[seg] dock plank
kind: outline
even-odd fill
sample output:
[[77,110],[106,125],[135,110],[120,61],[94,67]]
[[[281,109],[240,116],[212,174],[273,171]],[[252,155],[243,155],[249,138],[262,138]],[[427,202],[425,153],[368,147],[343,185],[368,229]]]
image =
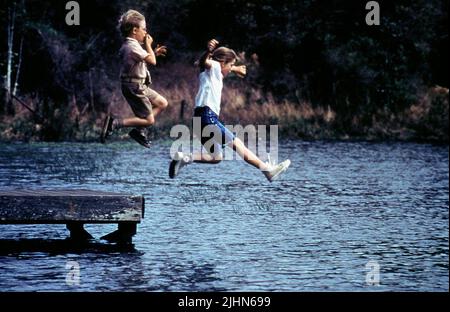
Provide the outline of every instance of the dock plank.
[[140,222],[144,215],[144,197],[135,195],[87,190],[16,190],[6,191],[4,190],[0,192],[0,224],[47,223],[65,223],[72,221],[92,223]]

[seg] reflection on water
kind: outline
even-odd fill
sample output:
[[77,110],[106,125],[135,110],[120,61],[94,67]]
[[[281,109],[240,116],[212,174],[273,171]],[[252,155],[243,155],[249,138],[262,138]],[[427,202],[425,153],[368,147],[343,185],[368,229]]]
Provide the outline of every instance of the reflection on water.
[[[174,181],[168,178],[169,144],[161,142],[147,151],[134,144],[0,144],[0,189],[40,189],[76,188],[142,194],[146,200],[146,215],[134,239],[134,250],[101,252],[89,250],[84,252],[36,250],[5,251],[6,241],[13,239],[36,239],[60,240],[67,237],[65,225],[0,225],[0,290],[5,291],[202,291],[350,291],[431,290],[448,291],[448,248],[449,244],[448,227],[449,196],[448,173],[448,147],[412,144],[389,144],[308,142],[293,141],[280,143],[280,159],[290,158],[293,164],[282,180],[269,184],[259,172],[240,161],[226,161],[218,165],[210,166],[196,164],[186,167]],[[79,285],[69,285],[66,280],[69,273],[65,267],[69,260],[79,262]],[[115,225],[86,225],[87,230],[97,238],[113,230]],[[371,286],[367,282],[371,272],[367,265],[371,260],[379,265],[379,285]]]

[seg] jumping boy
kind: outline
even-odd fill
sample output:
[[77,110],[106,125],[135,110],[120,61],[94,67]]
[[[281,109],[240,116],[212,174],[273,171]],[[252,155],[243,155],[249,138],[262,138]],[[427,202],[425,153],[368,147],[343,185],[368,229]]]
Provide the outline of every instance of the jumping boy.
[[119,53],[122,61],[120,77],[122,93],[126,99],[134,113],[135,117],[120,119],[107,116],[104,122],[100,139],[102,143],[116,130],[125,127],[134,127],[128,134],[140,144],[147,148],[150,148],[150,142],[143,130],[154,124],[156,116],[164,109],[168,106],[167,100],[154,90],[149,87],[151,83],[151,77],[146,65],[156,65],[156,57],[161,55],[164,56],[167,51],[166,47],[157,45],[155,51],[152,48],[153,39],[147,31],[145,17],[140,13],[134,10],[129,10],[120,17],[118,28],[125,39]]
[[[219,163],[223,158],[222,149],[225,146],[229,146],[235,151],[249,164],[261,170],[267,179],[271,182],[279,177],[282,173],[286,171],[290,164],[290,160],[286,160],[276,165],[264,162],[245,146],[243,142],[227,129],[218,118],[220,112],[221,96],[223,84],[222,79],[232,72],[243,78],[247,74],[245,65],[235,66],[237,55],[233,50],[225,47],[218,47],[218,41],[214,39],[208,41],[207,50],[201,58],[199,62],[200,69],[199,82],[199,89],[195,99],[195,106],[194,117],[200,117],[202,134],[197,133],[196,136],[200,138],[203,146],[207,149],[207,153],[193,154],[184,154],[178,151],[169,165],[169,177],[174,178],[182,167],[193,162],[213,164]],[[215,143],[210,144],[211,140]],[[210,135],[204,136],[209,133]]]

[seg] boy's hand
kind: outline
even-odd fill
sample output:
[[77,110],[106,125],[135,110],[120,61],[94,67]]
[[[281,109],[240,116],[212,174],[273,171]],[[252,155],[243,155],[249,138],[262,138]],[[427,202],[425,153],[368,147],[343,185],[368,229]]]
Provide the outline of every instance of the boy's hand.
[[155,50],[154,49],[155,56],[166,56],[167,51],[167,47],[165,46],[160,46],[158,43],[157,46]]
[[153,42],[153,38],[148,34],[147,33],[144,39],[144,44],[147,46],[151,46],[151,45]]
[[238,66],[234,66],[232,67],[232,71],[237,74],[240,78],[244,78],[246,74],[246,67],[245,65],[242,65]]
[[209,52],[213,52],[216,47],[218,46],[219,42],[215,39],[211,39],[209,42],[208,40],[207,49]]

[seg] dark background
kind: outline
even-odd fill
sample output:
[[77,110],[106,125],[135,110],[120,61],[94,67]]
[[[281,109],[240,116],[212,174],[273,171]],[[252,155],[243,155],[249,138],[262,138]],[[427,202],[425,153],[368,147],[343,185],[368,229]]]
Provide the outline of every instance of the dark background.
[[[15,10],[13,81],[21,58],[17,96],[35,110],[35,114],[23,113],[23,105],[9,98],[3,88],[0,110],[3,125],[0,129],[2,140],[26,139],[32,137],[42,140],[89,140],[90,136],[76,133],[95,132],[95,126],[115,101],[122,101],[118,84],[119,60],[117,54],[122,39],[116,28],[120,14],[131,8],[141,11],[147,17],[147,26],[156,43],[165,44],[170,50],[153,71],[156,85],[172,103],[176,97],[170,94],[183,82],[195,97],[195,68],[193,64],[204,48],[208,39],[216,38],[224,45],[246,53],[242,60],[248,67],[248,75],[243,82],[231,78],[228,85],[244,94],[246,106],[240,111],[229,111],[229,116],[242,115],[247,122],[279,123],[285,135],[303,138],[356,138],[422,140],[448,142],[448,0],[380,1],[381,25],[368,27],[365,22],[367,1],[262,0],[258,1],[223,0],[180,0],[148,1],[80,0],[81,26],[66,26],[66,1],[0,0],[0,69],[3,85],[6,72],[7,46],[7,29],[11,10]],[[251,105],[279,105],[289,103],[293,115],[254,121]],[[304,116],[294,112],[305,103],[315,113],[311,116]],[[173,111],[163,124],[167,126],[180,121]],[[318,113],[321,109],[335,114],[331,121]],[[257,90],[261,95],[255,100],[248,90]],[[30,128],[30,124],[42,124],[42,128]],[[23,39],[22,54],[18,53]]]

